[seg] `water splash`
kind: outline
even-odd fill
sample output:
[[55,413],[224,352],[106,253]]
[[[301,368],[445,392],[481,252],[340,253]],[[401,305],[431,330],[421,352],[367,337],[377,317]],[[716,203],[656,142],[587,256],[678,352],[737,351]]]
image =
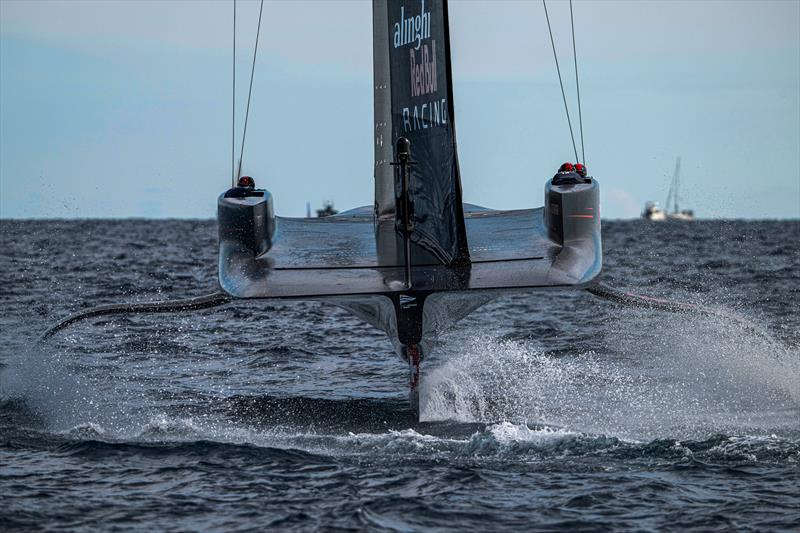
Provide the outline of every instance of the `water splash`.
[[99,427],[107,431],[116,431],[139,423],[149,415],[148,411],[131,407],[133,399],[141,399],[142,393],[131,384],[139,378],[132,367],[124,376],[114,375],[109,371],[110,363],[101,357],[96,360],[78,359],[68,350],[55,350],[42,346],[30,346],[11,358],[0,374],[0,400],[22,401],[33,417],[30,421],[32,425],[42,424],[53,432],[75,431],[79,433],[97,431]]
[[58,353],[50,354],[36,347],[31,347],[20,352],[9,361],[8,365],[0,374],[0,398],[23,401],[42,422],[55,429],[64,429],[97,422],[98,397],[88,378],[73,372]]
[[714,317],[688,322],[685,316],[660,316],[639,312],[624,312],[606,329],[605,348],[597,351],[549,354],[530,342],[505,340],[489,335],[471,335],[456,341],[449,339],[450,346],[461,344],[460,349],[446,349],[443,362],[437,368],[427,369],[422,390],[422,417],[427,420],[454,420],[466,422],[510,421],[547,424],[581,431],[639,439],[670,438],[702,438],[714,433],[743,434],[798,433],[800,417],[800,351],[749,331],[744,331]]

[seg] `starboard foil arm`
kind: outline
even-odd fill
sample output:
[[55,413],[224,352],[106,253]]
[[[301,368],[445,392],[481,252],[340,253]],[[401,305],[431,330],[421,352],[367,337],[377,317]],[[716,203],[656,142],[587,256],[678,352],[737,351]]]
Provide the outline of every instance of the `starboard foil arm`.
[[94,317],[118,314],[132,314],[155,313],[188,311],[206,309],[226,304],[232,299],[222,291],[193,298],[148,302],[111,304],[94,307],[69,316],[52,326],[42,335],[38,342],[46,341],[58,332],[76,322]]
[[769,340],[772,338],[768,331],[761,326],[749,319],[732,312],[708,307],[687,302],[682,302],[640,295],[617,289],[601,282],[596,282],[585,288],[591,294],[618,304],[646,309],[657,310],[675,313],[690,313],[713,317],[721,318],[728,322],[736,324],[746,330],[751,331]]
[[681,302],[639,295],[618,289],[601,282],[597,282],[585,288],[588,292],[598,297],[620,304],[635,307],[673,312],[691,312],[705,314],[720,314],[714,310],[686,302]]

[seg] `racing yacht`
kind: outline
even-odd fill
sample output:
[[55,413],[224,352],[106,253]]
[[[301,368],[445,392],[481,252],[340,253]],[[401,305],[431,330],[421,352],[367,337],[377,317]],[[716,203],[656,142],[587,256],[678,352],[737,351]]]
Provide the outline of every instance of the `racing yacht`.
[[68,317],[46,331],[43,340],[78,320],[108,314],[188,311],[221,305],[236,300],[293,299],[317,300],[340,306],[386,332],[399,358],[408,365],[411,404],[417,409],[421,362],[432,350],[438,335],[475,309],[501,294],[550,289],[585,290],[623,304],[678,311],[693,310],[693,306],[623,293],[595,281],[603,268],[598,180],[586,175],[585,166],[566,164],[551,178],[542,176],[542,207],[505,211],[463,202],[456,137],[447,0],[373,0],[374,174],[362,180],[374,188],[374,203],[322,218],[288,218],[275,215],[273,194],[246,175],[217,198],[219,238],[218,261],[219,293],[189,299],[99,306]]

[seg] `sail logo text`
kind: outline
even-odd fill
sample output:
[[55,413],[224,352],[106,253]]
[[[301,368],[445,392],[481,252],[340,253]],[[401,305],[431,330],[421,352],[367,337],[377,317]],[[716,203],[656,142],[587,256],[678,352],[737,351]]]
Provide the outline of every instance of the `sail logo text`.
[[422,40],[430,38],[431,30],[431,16],[430,11],[425,11],[425,0],[420,0],[421,6],[420,15],[405,17],[405,6],[401,6],[400,15],[400,21],[394,24],[394,35],[393,42],[394,48],[399,48],[409,44],[416,43],[415,49],[419,49],[421,45]]
[[447,112],[447,100],[443,98],[427,102],[421,105],[415,105],[410,108],[405,106],[402,110],[403,126],[404,133],[435,127],[444,126],[448,123]]
[[438,80],[436,64],[436,40],[431,41],[432,52],[430,52],[428,44],[423,45],[419,55],[420,63],[417,62],[417,52],[413,49],[409,50],[410,62],[411,96],[414,97],[434,93],[437,91],[437,82]]

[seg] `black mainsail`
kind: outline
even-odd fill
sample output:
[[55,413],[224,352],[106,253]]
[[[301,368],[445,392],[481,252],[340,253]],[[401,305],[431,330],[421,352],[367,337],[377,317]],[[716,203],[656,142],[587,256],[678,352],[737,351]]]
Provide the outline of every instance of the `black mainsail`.
[[[375,128],[375,190],[376,214],[382,218],[393,218],[397,212],[395,207],[394,146],[398,138],[404,137],[410,141],[414,163],[409,192],[414,202],[414,229],[410,239],[418,247],[412,255],[412,263],[423,264],[433,261],[446,265],[466,264],[469,258],[462,203],[462,195],[456,146],[447,4],[444,0],[389,0],[373,2],[373,40]],[[397,237],[378,231],[379,242],[378,247],[384,250],[395,245]]]

